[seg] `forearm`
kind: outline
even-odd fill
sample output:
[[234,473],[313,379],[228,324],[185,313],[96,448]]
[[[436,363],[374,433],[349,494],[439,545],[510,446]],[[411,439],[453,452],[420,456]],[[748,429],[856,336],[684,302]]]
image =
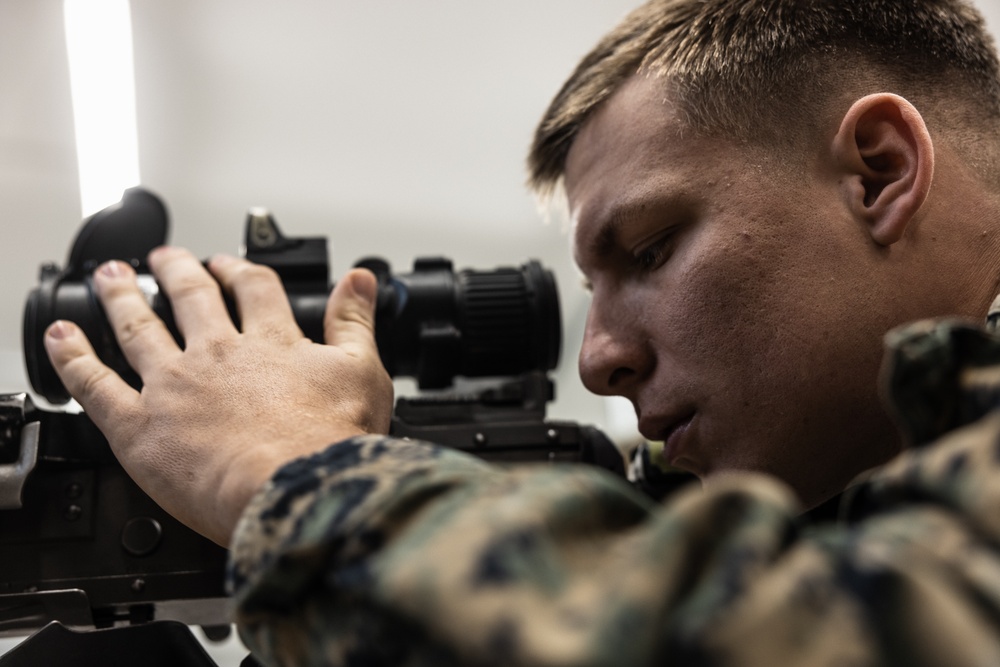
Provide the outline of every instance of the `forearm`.
[[426,635],[418,622],[400,616],[394,606],[401,602],[399,595],[387,603],[379,598],[387,559],[401,551],[401,539],[416,526],[425,525],[439,498],[454,499],[468,482],[497,474],[478,459],[428,445],[373,436],[345,441],[313,456],[286,465],[252,501],[234,535],[229,582],[238,603],[238,622],[246,643],[276,664],[307,665],[321,655],[341,656],[334,664],[348,664],[347,655],[367,655],[367,664],[412,664],[421,664],[420,655],[435,656],[428,664],[447,665],[438,642]]
[[[771,535],[770,541],[755,546],[765,560],[778,551],[797,509],[789,493],[764,480],[747,481],[753,492],[717,488],[710,499],[696,492],[677,504],[667,520],[651,520],[660,510],[617,478],[584,466],[537,466],[502,471],[455,452],[406,443],[368,438],[361,457],[355,454],[357,440],[328,450],[332,463],[293,464],[253,503],[234,537],[234,579],[243,635],[250,645],[279,664],[308,664],[307,656],[386,651],[385,664],[406,664],[433,653],[437,664],[473,664],[491,659],[503,664],[634,664],[657,652],[665,614],[694,621],[707,601],[715,609],[712,573],[731,567],[724,559],[730,549],[743,553],[758,533]],[[288,507],[296,517],[283,516]]]

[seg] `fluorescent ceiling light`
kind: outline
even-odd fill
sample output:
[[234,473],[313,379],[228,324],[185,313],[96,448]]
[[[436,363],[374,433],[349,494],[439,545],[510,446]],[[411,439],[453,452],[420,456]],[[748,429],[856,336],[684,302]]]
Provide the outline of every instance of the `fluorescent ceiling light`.
[[106,206],[119,201],[124,190],[140,183],[139,173],[131,19],[128,0],[64,0],[64,15],[78,159],[82,215],[86,217]]

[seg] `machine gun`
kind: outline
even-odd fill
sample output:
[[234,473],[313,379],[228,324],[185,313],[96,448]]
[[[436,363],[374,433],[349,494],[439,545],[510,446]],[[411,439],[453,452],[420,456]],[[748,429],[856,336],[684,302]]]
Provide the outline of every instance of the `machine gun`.
[[[223,587],[226,552],[170,517],[137,487],[118,464],[104,438],[85,414],[38,408],[27,394],[0,395],[0,603],[0,635],[36,634],[0,659],[0,667],[47,664],[213,665],[186,626],[202,625],[209,637],[222,638],[229,632],[227,598]],[[382,361],[391,375],[415,377],[422,394],[396,401],[391,434],[428,440],[497,461],[583,461],[624,473],[622,458],[612,443],[598,430],[571,422],[547,420],[544,412],[555,391],[548,373],[558,362],[561,338],[558,296],[553,275],[534,260],[518,268],[455,272],[449,259],[418,258],[411,273],[394,275],[385,260],[370,258],[359,262],[377,275],[376,337]],[[180,341],[168,302],[160,293],[143,260],[151,249],[166,242],[169,220],[163,203],[150,192],[137,188],[127,191],[121,202],[87,219],[73,243],[66,266],[42,265],[38,286],[29,294],[24,316],[24,353],[33,392],[57,406],[70,399],[42,347],[43,331],[56,319],[69,319],[82,326],[102,360],[136,388],[142,383],[126,362],[92,289],[91,274],[98,264],[114,258],[131,262],[148,302]],[[251,209],[246,222],[244,257],[272,267],[281,277],[300,328],[313,340],[322,341],[322,315],[331,286],[325,238],[286,238],[266,210]]]

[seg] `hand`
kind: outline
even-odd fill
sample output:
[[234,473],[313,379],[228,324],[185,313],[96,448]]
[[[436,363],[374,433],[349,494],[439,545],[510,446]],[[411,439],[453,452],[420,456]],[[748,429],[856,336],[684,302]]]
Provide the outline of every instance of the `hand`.
[[[153,251],[148,258],[151,271],[172,303],[175,319],[185,343],[182,351],[138,289],[132,269],[124,262],[108,262],[94,274],[94,286],[128,362],[144,381],[141,391],[135,390],[99,360],[87,338],[75,324],[59,320],[47,330],[44,344],[58,374],[69,391],[104,434],[125,470],[153,500],[182,522],[220,544],[227,545],[240,514],[256,490],[283,464],[356,434],[387,432],[392,408],[392,384],[379,359],[374,334],[375,276],[364,270],[351,271],[336,286],[327,304],[324,322],[325,346],[311,342],[298,328],[279,278],[271,269],[232,257],[218,256],[209,262],[210,275],[193,255],[183,249],[164,247]],[[238,331],[227,312],[219,284],[235,298],[243,329]]]

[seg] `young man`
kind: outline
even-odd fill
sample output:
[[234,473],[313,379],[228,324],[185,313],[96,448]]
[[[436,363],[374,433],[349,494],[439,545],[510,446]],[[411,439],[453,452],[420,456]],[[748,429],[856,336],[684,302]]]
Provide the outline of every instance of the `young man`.
[[581,375],[592,392],[627,396],[634,403],[646,438],[665,441],[668,461],[704,477],[718,470],[752,468],[787,481],[809,507],[840,491],[857,473],[888,460],[901,445],[875,394],[882,335],[895,325],[931,315],[984,316],[1000,285],[1000,231],[995,207],[1000,188],[1000,98],[996,60],[985,40],[977,42],[975,14],[958,3],[755,2],[721,3],[658,2],[641,7],[588,56],[568,81],[541,123],[531,157],[535,186],[547,190],[563,177],[575,226],[575,258],[593,286],[594,299],[581,358]]
[[[615,479],[582,467],[495,468],[453,451],[384,437],[392,394],[372,339],[373,278],[357,271],[340,280],[328,306],[325,347],[302,339],[275,275],[239,259],[216,257],[209,270],[238,303],[243,329],[233,328],[214,280],[188,252],[166,247],[148,258],[172,304],[186,344],[181,351],[146,305],[126,264],[111,262],[95,273],[95,286],[127,356],[145,382],[138,394],[102,365],[74,324],[54,323],[45,341],[61,378],[105,433],[124,466],[154,499],[197,530],[232,548],[232,579],[243,637],[260,657],[273,664],[509,665],[756,664],[1000,664],[1000,478],[999,341],[962,320],[928,321],[892,332],[885,373],[888,398],[903,431],[894,430],[874,388],[884,332],[911,319],[941,315],[986,317],[1000,280],[1000,67],[977,14],[959,0],[714,0],[661,0],[642,6],[585,58],[542,121],[531,158],[533,181],[544,192],[563,182],[574,221],[574,253],[594,292],[580,364],[588,388],[632,399],[646,437],[665,440],[665,460],[703,476],[706,483],[658,507]],[[843,501],[843,521],[804,527],[799,513],[842,491],[858,473],[875,468]]]

